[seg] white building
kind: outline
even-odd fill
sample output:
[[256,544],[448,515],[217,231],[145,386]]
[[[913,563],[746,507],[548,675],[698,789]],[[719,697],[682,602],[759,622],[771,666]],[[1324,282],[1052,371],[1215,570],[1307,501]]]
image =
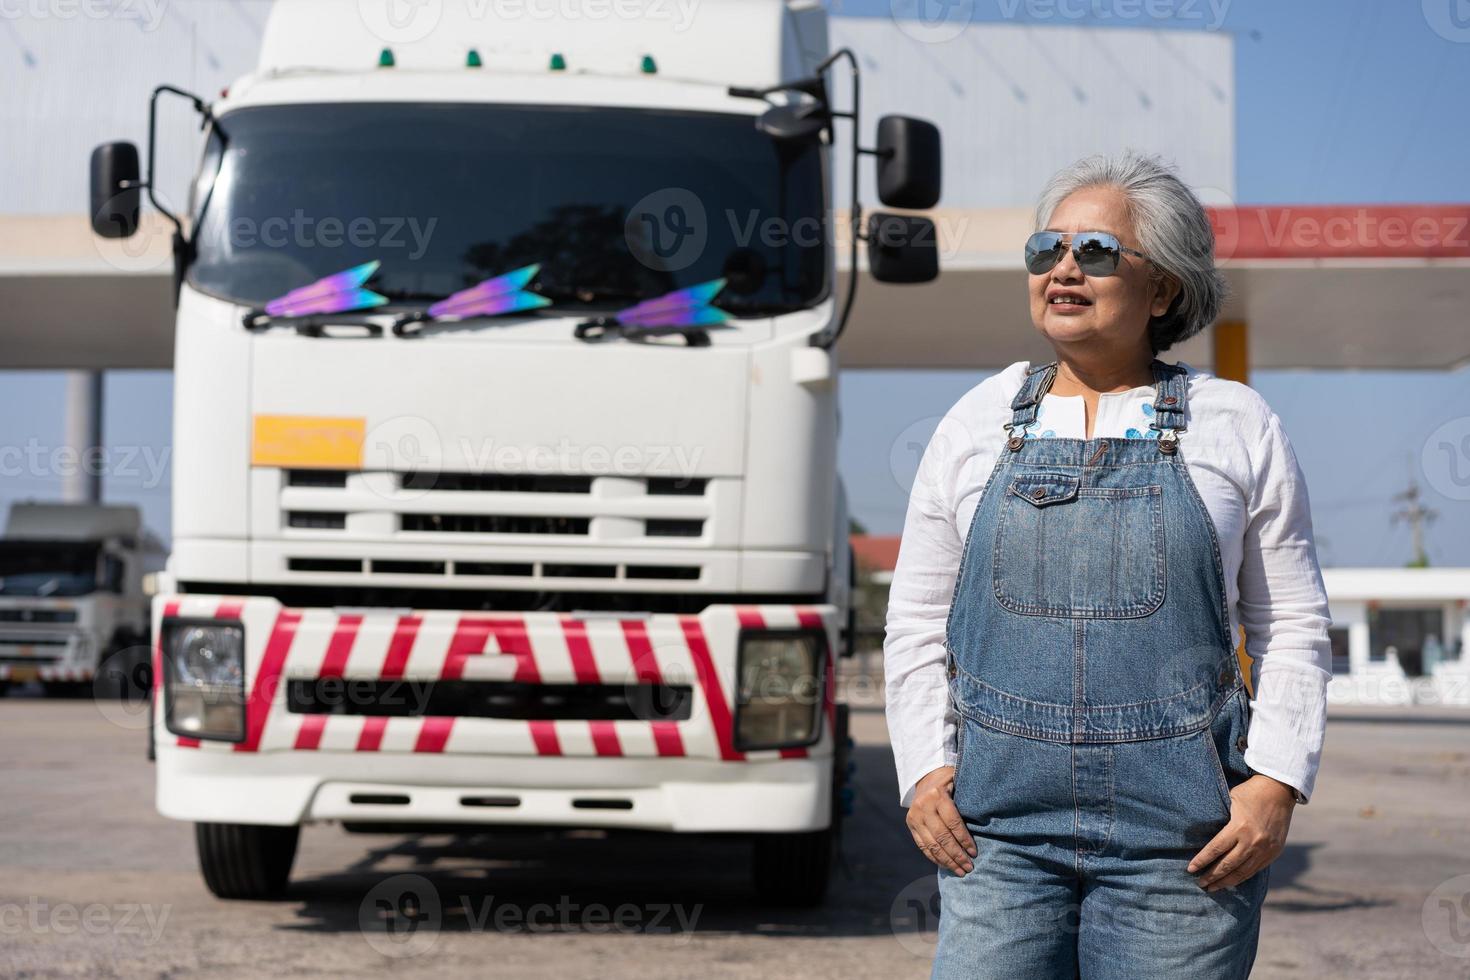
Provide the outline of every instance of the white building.
[[1333,704],[1449,704],[1470,706],[1470,614],[1470,568],[1328,568],[1323,571],[1332,615],[1333,674],[1328,696]]

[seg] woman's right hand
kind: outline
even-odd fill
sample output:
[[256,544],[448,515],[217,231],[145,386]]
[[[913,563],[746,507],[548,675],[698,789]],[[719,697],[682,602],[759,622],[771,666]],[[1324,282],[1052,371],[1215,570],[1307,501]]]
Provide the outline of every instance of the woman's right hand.
[[973,859],[977,853],[976,847],[952,799],[955,770],[953,766],[943,766],[925,775],[916,785],[913,802],[908,811],[906,822],[915,842],[931,861],[961,876],[973,869]]

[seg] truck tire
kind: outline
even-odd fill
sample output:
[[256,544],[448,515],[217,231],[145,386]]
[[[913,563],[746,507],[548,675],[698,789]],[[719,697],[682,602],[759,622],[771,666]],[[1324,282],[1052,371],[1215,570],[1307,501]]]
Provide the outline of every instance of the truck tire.
[[299,841],[300,826],[196,823],[196,846],[202,875],[209,890],[218,897],[228,899],[260,900],[279,897],[285,890]]
[[835,834],[831,827],[820,831],[759,835],[755,837],[752,867],[755,890],[761,901],[767,905],[790,907],[813,907],[821,904],[825,894],[835,848]]
[[832,782],[832,807],[830,827],[818,831],[780,834],[764,834],[755,836],[752,864],[752,876],[758,897],[767,904],[791,907],[813,907],[822,904],[840,843],[842,827],[847,810],[848,761],[850,757],[848,730],[848,705],[838,705],[835,713]]

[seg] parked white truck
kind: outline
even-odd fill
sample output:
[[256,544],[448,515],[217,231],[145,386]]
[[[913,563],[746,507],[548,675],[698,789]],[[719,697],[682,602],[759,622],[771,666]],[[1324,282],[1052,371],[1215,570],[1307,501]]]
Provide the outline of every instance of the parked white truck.
[[24,501],[11,504],[0,544],[0,695],[13,683],[38,680],[48,694],[75,695],[93,691],[109,698],[147,690],[149,602],[144,586],[148,576],[164,568],[164,548],[144,527],[136,506]]
[[[155,607],[157,807],[167,817],[195,822],[203,877],[217,896],[260,898],[285,888],[302,823],[339,820],[347,829],[519,825],[752,834],[757,889],[770,900],[811,904],[822,897],[843,806],[847,714],[835,701],[834,664],[849,636],[848,515],[835,472],[837,405],[835,348],[854,295],[836,287],[832,181],[835,127],[857,126],[857,59],[844,50],[828,56],[825,14],[817,3],[747,0],[601,5],[406,4],[407,20],[377,22],[357,0],[294,0],[273,7],[257,68],[212,102],[164,87],[192,101],[208,136],[186,215],[178,216],[172,555]],[[939,134],[931,124],[895,115],[879,121],[877,144],[839,156],[856,177],[859,154],[874,156],[884,203],[922,210],[939,197]],[[875,215],[864,225],[854,192],[848,211],[877,279],[921,283],[938,273],[932,224],[919,216]],[[92,155],[94,230],[111,238],[134,234],[142,189],[166,213],[131,144],[105,144]],[[538,308],[512,316],[433,319],[424,310],[474,283],[534,265]],[[642,329],[615,319],[629,305],[720,279],[725,324]],[[351,267],[385,303],[364,313],[270,314],[269,301]],[[846,108],[835,105],[827,81],[835,65],[846,69]]]

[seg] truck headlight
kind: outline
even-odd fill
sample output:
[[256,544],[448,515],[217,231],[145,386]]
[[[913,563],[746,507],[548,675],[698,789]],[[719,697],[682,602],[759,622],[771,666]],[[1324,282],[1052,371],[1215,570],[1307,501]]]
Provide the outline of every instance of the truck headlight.
[[167,682],[165,720],[168,731],[186,737],[237,742],[245,738],[244,682],[244,627],[234,624],[174,622],[163,625],[163,649]]
[[823,685],[820,670],[826,645],[823,637],[815,633],[795,632],[762,632],[742,634],[739,645],[734,740],[738,750],[784,748],[813,744],[818,738]]

